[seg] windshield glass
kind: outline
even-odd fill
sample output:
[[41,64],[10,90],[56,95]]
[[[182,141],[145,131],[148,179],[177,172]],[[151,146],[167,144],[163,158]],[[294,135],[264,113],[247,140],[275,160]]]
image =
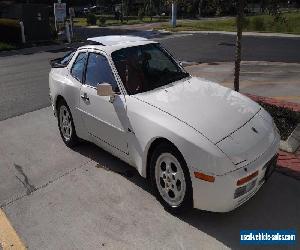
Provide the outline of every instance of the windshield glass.
[[157,44],[148,44],[146,45],[125,48],[112,53],[112,58],[123,83],[127,91],[130,95],[148,91],[160,87],[167,85],[173,82],[178,81],[190,75],[182,69],[172,58],[168,53]]

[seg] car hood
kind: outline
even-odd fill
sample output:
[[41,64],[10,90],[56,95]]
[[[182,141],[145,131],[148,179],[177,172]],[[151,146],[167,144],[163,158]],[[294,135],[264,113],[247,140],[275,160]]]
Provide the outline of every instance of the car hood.
[[200,78],[192,77],[155,90],[135,95],[135,98],[147,103],[152,106],[173,116],[190,126],[206,137],[215,144],[219,142],[227,136],[238,129],[246,123],[260,110],[260,106],[248,98],[232,90],[215,83]]

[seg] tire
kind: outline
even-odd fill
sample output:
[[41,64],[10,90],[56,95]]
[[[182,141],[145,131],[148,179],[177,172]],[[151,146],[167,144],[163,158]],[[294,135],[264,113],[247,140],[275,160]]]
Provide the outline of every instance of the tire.
[[176,147],[171,144],[164,143],[158,145],[155,149],[152,155],[150,163],[150,178],[151,184],[158,201],[162,204],[165,209],[171,213],[175,214],[179,214],[185,212],[193,207],[193,193],[191,180],[189,171],[186,163],[184,159],[181,154]]
[[[79,138],[77,137],[72,115],[68,106],[65,101],[60,101],[58,105],[57,106],[57,113],[58,125],[61,137],[65,144],[67,146],[71,148],[77,145],[79,141]],[[63,125],[64,121],[66,123]]]

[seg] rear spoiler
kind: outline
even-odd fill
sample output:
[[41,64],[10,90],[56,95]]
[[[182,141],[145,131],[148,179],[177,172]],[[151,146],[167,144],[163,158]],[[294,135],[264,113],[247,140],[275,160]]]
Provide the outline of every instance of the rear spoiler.
[[51,67],[54,68],[63,68],[67,66],[66,64],[62,64],[59,62],[61,62],[63,58],[58,58],[50,60],[50,62],[49,62]]
[[50,60],[49,62],[51,67],[54,68],[63,68],[67,66],[69,62],[72,58],[73,55],[71,54],[73,53],[77,50],[74,49],[70,51],[62,57]]

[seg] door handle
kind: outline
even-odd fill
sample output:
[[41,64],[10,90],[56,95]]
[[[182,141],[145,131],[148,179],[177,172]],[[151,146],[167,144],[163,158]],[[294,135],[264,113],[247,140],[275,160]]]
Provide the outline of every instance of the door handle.
[[83,93],[81,96],[82,99],[86,101],[89,101],[89,96],[88,98],[87,93]]

